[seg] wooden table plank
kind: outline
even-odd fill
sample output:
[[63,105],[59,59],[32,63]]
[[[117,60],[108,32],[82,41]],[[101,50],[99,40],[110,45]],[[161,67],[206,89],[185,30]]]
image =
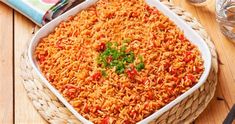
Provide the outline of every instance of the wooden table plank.
[[35,26],[32,22],[27,19],[22,15],[16,12],[15,13],[14,15],[15,19],[14,23],[15,27],[14,29],[15,33],[15,39],[14,43],[15,47],[15,123],[18,124],[23,124],[34,123],[41,124],[46,123],[35,109],[33,106],[33,105],[27,96],[26,91],[23,86],[21,77],[20,76],[21,71],[20,68],[20,57],[22,53],[26,48],[26,44],[31,40],[32,35],[32,31]]
[[13,10],[2,3],[0,1],[0,81],[1,79],[0,88],[0,123],[3,124],[8,124],[13,123],[13,65],[13,38]]

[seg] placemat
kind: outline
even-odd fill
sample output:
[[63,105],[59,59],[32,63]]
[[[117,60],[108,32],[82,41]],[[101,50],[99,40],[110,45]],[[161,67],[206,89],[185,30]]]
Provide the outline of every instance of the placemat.
[[[190,95],[175,106],[150,123],[170,123],[168,124],[177,123],[189,123],[195,120],[206,107],[212,98],[213,98],[217,83],[218,65],[216,50],[214,45],[210,38],[201,24],[190,14],[184,10],[171,4],[165,1],[164,4],[181,18],[186,21],[187,24],[191,26],[193,30],[194,30],[202,37],[209,47],[212,55],[212,67],[209,74],[208,78],[204,84],[197,90]],[[36,109],[44,119],[50,123],[62,124],[67,123],[81,123],[57,98],[43,83],[36,74],[31,66],[29,62],[27,53],[27,49],[21,54],[21,76],[23,80],[22,82],[27,92],[27,94]]]

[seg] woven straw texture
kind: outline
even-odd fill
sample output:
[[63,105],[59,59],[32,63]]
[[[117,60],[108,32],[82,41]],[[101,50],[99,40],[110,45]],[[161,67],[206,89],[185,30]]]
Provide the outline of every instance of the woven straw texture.
[[[180,17],[185,20],[187,24],[191,26],[204,40],[208,45],[212,54],[212,67],[208,78],[204,84],[201,87],[186,98],[156,119],[150,123],[166,124],[165,123],[169,124],[176,123],[190,123],[196,119],[199,115],[206,107],[214,95],[215,90],[217,82],[218,64],[216,51],[213,43],[208,35],[205,30],[197,20],[190,14],[180,8],[176,7],[169,3],[163,3]],[[81,122],[75,118],[75,117],[57,98],[42,82],[36,74],[30,64],[28,58],[26,50],[21,57],[21,67],[23,83],[28,95],[34,106],[41,116],[50,123],[58,124],[71,123],[75,123],[76,124]]]

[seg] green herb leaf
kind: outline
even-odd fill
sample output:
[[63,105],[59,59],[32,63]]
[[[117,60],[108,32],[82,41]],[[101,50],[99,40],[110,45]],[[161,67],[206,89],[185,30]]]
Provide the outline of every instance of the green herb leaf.
[[119,62],[116,67],[116,70],[115,70],[117,74],[119,74],[123,73],[125,69],[125,65],[121,62]]
[[140,60],[140,62],[143,62],[143,58],[140,54],[138,57]]
[[117,66],[119,62],[118,60],[113,60],[110,64],[110,66]]
[[136,66],[137,71],[140,71],[145,68],[145,66],[143,62],[142,62],[137,65]]
[[[129,64],[129,63],[133,63],[135,60],[135,56],[133,52],[125,52],[126,50],[126,43],[128,43],[132,40],[128,38],[127,38],[122,41],[124,42],[121,48],[117,50],[118,44],[117,42],[114,43],[110,42],[106,43],[106,47],[108,47],[101,53],[97,59],[99,65],[100,63],[102,66],[103,67],[115,67],[115,72],[118,74],[124,73],[127,66],[128,68]],[[142,62],[143,60],[141,56],[139,56],[139,59],[142,61],[136,67],[137,70],[139,71],[144,68],[144,63]],[[107,74],[106,73],[105,71],[101,71],[103,76]],[[107,59],[108,57],[112,57],[112,59]]]
[[118,59],[119,58],[119,54],[118,50],[113,49],[110,51],[110,55],[114,58],[112,59]]
[[128,52],[130,53],[127,53],[125,57],[122,59],[125,61],[129,63],[130,63],[134,62],[135,56],[134,58],[134,53],[132,52]]
[[130,38],[126,38],[122,41],[125,43],[130,43],[131,41],[131,39]]
[[114,42],[114,46],[117,47],[118,45],[118,43],[116,42]]
[[107,74],[105,70],[103,70],[101,71],[102,75],[103,76],[107,76]]
[[106,42],[107,48],[111,48],[113,44],[111,43],[113,42],[108,42],[107,43]]
[[126,48],[126,47],[127,46],[123,45],[120,50],[121,52],[125,52]]

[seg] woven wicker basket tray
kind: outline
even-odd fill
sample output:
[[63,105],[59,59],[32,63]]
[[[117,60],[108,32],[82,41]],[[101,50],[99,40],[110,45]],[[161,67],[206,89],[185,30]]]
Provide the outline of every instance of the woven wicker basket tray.
[[[214,95],[215,90],[217,82],[218,64],[216,51],[213,43],[210,39],[204,28],[201,25],[196,19],[192,17],[192,15],[185,11],[168,3],[163,3],[168,7],[175,13],[179,16],[186,21],[186,23],[192,27],[204,40],[208,45],[212,54],[212,67],[209,74],[208,78],[204,84],[197,90],[190,95],[179,103],[163,114],[150,123],[155,123],[159,124],[161,123],[165,124],[165,123],[169,124],[176,123],[189,123],[195,120],[199,115],[206,107]],[[53,94],[42,82],[36,74],[29,63],[29,62],[26,50],[21,57],[21,76],[23,79],[23,83],[28,95],[34,106],[41,116],[50,123],[62,124],[67,123],[81,123]]]

